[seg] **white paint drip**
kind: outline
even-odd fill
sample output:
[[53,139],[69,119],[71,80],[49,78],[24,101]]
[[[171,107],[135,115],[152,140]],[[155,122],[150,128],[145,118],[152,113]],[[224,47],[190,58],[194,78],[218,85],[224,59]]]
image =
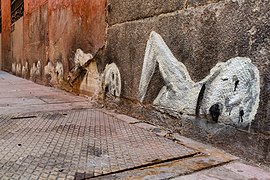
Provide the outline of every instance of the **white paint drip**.
[[28,61],[27,63],[26,61],[24,66],[22,66],[22,75],[25,79],[26,78],[29,71],[29,66]]

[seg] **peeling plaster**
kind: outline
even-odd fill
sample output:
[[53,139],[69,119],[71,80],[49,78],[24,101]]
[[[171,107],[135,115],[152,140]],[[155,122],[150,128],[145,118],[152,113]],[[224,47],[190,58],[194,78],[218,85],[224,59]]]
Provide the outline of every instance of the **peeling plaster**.
[[81,49],[76,49],[76,53],[74,58],[75,66],[69,74],[70,80],[68,80],[72,83],[75,83],[75,88],[76,86],[76,80],[79,80],[79,92],[83,94],[85,94],[93,98],[97,98],[101,89],[101,80],[100,75],[98,72],[97,63],[92,54],[88,53],[84,53]]
[[81,49],[77,49],[74,60],[76,65],[81,66],[85,65],[89,60],[93,59],[93,55],[89,53],[87,54],[84,53]]
[[256,66],[252,64],[250,58],[240,57],[233,58],[224,63],[218,63],[211,71],[209,75],[199,82],[193,82],[184,64],[178,61],[174,56],[160,35],[155,32],[152,32],[148,41],[145,53],[144,61],[139,88],[139,98],[142,103],[147,92],[148,86],[153,76],[157,63],[161,74],[165,82],[165,86],[161,90],[159,94],[152,104],[160,110],[165,111],[173,115],[178,116],[181,114],[196,115],[198,116],[203,115],[210,118],[214,121],[232,124],[239,126],[246,126],[251,123],[255,117],[259,105],[260,83],[259,72]]
[[97,65],[96,61],[92,61],[86,68],[87,71],[80,85],[80,92],[87,95],[91,96],[93,98],[97,98],[101,89],[101,84],[100,86],[101,80],[100,76],[98,72]]

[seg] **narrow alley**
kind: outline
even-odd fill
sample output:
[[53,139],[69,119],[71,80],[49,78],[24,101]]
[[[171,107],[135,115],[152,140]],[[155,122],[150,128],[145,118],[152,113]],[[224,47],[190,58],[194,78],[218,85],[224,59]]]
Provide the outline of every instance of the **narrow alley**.
[[[168,179],[172,178],[183,179],[213,178],[218,179],[248,179],[252,178],[263,179],[269,179],[270,173],[261,169],[244,164],[236,157],[214,148],[202,144],[176,134],[170,134],[161,128],[148,124],[128,116],[117,114],[104,109],[96,109],[87,98],[75,96],[66,92],[54,88],[42,86],[9,74],[0,70],[0,93],[1,99],[0,106],[0,179],[88,179],[92,178],[101,179]],[[208,169],[207,173],[202,169]]]
[[0,180],[57,179],[136,179],[213,180],[270,180],[270,13],[270,1],[230,0],[63,0],[0,0]]

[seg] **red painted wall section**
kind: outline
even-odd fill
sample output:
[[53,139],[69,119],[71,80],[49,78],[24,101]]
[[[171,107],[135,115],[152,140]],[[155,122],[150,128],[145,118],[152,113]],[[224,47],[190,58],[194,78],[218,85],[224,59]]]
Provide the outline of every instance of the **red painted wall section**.
[[[92,49],[93,53],[96,51],[105,44],[105,31],[107,24],[105,23],[106,21],[105,12],[106,0],[87,0],[89,1],[74,0],[73,3],[73,12],[75,17],[77,18],[81,18],[82,22],[81,23],[81,27],[80,40],[82,44],[82,46],[86,46],[89,45],[91,46],[87,47]],[[85,50],[89,50],[91,49],[87,49]]]
[[1,1],[2,22],[2,32],[1,36],[2,36],[1,40],[2,46],[2,69],[9,71],[11,68],[11,15],[10,13],[11,9],[10,4],[10,0],[3,0],[5,1]]
[[106,13],[105,9],[106,5],[106,0],[24,0],[25,5],[24,22],[24,61],[29,62],[30,68],[39,61],[41,62],[41,71],[40,76],[35,78],[35,81],[40,81],[41,83],[45,83],[59,84],[59,82],[52,82],[51,78],[47,78],[44,73],[44,67],[50,62],[55,66],[60,62],[63,66],[64,81],[68,78],[69,72],[74,66],[74,59],[75,53],[78,48],[82,49],[86,53],[90,53],[94,54],[105,45],[105,36],[107,24],[106,23]]
[[[105,16],[105,7],[106,1],[104,0],[61,0],[49,0],[49,59],[55,63],[56,61],[60,61],[64,64],[64,69],[68,69],[72,68],[75,51],[79,48],[85,52],[95,54],[99,48],[105,45],[105,31],[106,27]],[[68,76],[67,71],[64,72],[65,76]]]
[[31,13],[36,10],[41,6],[47,3],[49,1],[47,0],[24,0],[24,14],[28,14]]
[[[74,0],[50,0],[50,4],[49,8],[53,10],[60,9],[64,9],[71,5]],[[86,0],[84,0],[82,0],[84,1]],[[87,0],[88,1],[90,0]]]
[[47,63],[47,59],[48,53],[46,53],[48,48],[48,3],[45,1],[25,0],[24,2],[26,5],[24,16],[23,28],[24,30],[23,36],[24,46],[24,59],[23,66],[27,61],[29,64],[29,72],[32,68],[32,72],[36,70],[34,70],[33,66],[37,66],[38,62],[42,63],[39,73],[33,74],[35,73],[30,74],[30,72],[26,75],[27,78],[31,76],[31,79],[32,80],[39,83],[44,83],[43,73],[42,71]]

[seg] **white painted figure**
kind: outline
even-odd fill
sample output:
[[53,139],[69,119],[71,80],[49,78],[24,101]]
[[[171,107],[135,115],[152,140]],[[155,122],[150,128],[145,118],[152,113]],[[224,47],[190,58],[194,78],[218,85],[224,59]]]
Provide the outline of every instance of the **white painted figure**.
[[15,74],[16,74],[16,63],[12,63],[12,73]]
[[104,90],[106,95],[108,95],[116,97],[120,97],[121,93],[121,79],[120,72],[116,64],[115,63],[111,63],[113,64],[106,65],[104,72],[103,87]]
[[38,61],[37,64],[36,69],[37,67],[35,74],[37,75],[35,76],[40,76],[41,74],[41,70],[42,66],[41,65],[41,61]]
[[49,61],[48,63],[44,68],[44,74],[47,75],[52,75],[54,72],[54,68],[53,64]]
[[21,64],[17,63],[16,68],[16,75],[20,76],[22,71],[22,67]]
[[30,70],[30,78],[34,80],[41,75],[41,61],[36,62],[38,63],[33,63],[33,64]]
[[93,55],[89,53],[88,54],[84,53],[81,49],[77,49],[76,52],[74,60],[76,65],[82,66],[90,60],[93,59]]
[[60,62],[58,62],[56,63],[55,72],[57,76],[57,78],[60,82],[61,81],[63,80],[64,72],[64,68],[62,63]]
[[33,63],[31,68],[30,71],[30,75],[31,79],[35,77],[36,75],[37,68],[35,63]]
[[142,103],[147,92],[148,86],[153,76],[157,64],[165,83],[159,94],[156,98],[153,103],[158,109],[165,111],[173,115],[185,114],[198,116],[202,115],[209,116],[215,121],[233,124],[241,126],[246,126],[252,122],[257,112],[259,101],[260,87],[259,72],[256,66],[252,64],[250,58],[239,57],[233,58],[223,63],[218,63],[211,71],[209,75],[199,82],[194,82],[191,78],[184,64],[178,61],[174,56],[160,35],[155,32],[152,32],[147,43],[139,89],[139,98]]
[[22,77],[27,78],[27,75],[29,71],[29,66],[28,62],[25,62],[25,64],[26,65],[22,66]]
[[51,78],[49,79],[51,83],[58,83],[62,81],[63,81],[64,70],[63,65],[61,62],[57,61],[55,67],[52,62],[49,61],[47,65],[44,68],[44,74],[49,77]]

